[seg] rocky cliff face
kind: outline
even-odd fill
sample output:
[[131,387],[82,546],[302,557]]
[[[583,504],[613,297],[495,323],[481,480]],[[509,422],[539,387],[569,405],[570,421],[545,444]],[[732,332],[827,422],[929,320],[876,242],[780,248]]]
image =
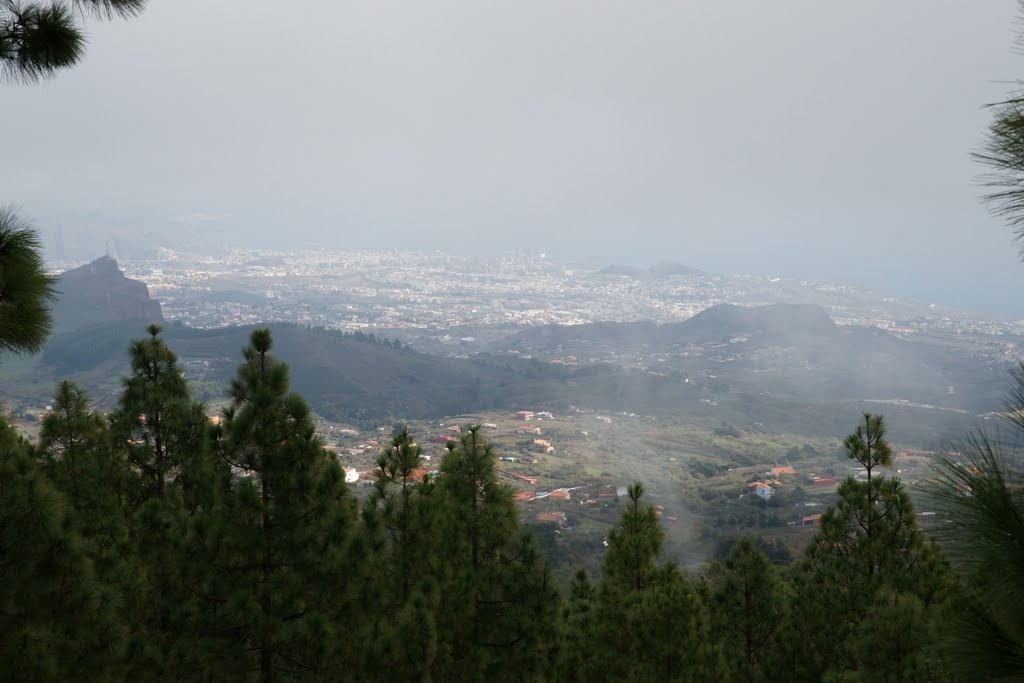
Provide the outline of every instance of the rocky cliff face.
[[147,286],[142,282],[126,278],[114,259],[104,256],[88,264],[61,274],[57,286],[60,298],[53,310],[55,332],[64,332],[105,322],[125,321],[162,322],[163,318],[160,303],[150,297]]

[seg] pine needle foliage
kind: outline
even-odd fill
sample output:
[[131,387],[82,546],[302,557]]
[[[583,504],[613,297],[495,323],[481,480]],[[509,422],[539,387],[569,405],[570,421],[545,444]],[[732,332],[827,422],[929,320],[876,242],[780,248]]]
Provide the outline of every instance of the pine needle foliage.
[[736,653],[743,653],[734,666],[739,680],[755,680],[759,665],[768,655],[773,635],[782,622],[787,594],[774,566],[757,548],[753,538],[745,536],[738,541],[725,560],[709,606],[717,635],[726,651],[735,657]]
[[24,2],[17,0],[0,0],[0,63],[7,78],[12,81],[30,83],[51,77],[61,70],[72,66],[80,61],[85,53],[86,37],[82,25],[82,19],[88,16],[98,19],[129,18],[136,16],[144,9],[145,0],[49,0]]
[[1011,227],[1021,249],[1020,254],[1024,259],[1024,93],[992,106],[993,120],[980,151],[973,154],[975,160],[991,170],[982,176],[982,183],[990,189],[985,198],[994,214],[1004,218]]
[[[854,680],[930,680],[934,666],[929,635],[935,633],[937,609],[951,593],[951,580],[946,562],[934,542],[921,531],[909,493],[899,479],[872,473],[877,466],[889,463],[891,451],[885,438],[886,428],[881,416],[863,414],[863,422],[844,442],[849,457],[863,465],[869,474],[866,482],[849,477],[838,486],[836,503],[820,516],[820,527],[795,572],[792,627],[798,635],[789,645],[802,649],[799,664],[803,670],[793,680],[817,680],[825,676]],[[903,628],[892,630],[891,624],[904,619]]]
[[963,580],[963,590],[951,612],[944,645],[949,653],[949,666],[968,679],[978,671],[986,671],[992,680],[1019,680],[1024,677],[1024,613],[1020,610],[1018,597],[1024,594],[1024,458],[1024,370],[1020,366],[1012,372],[1014,383],[1005,415],[1010,426],[1010,432],[992,435],[981,432],[972,435],[938,463],[928,490],[948,520],[940,530],[939,540],[950,555]]
[[353,600],[346,586],[357,577],[365,553],[349,542],[357,512],[336,459],[325,451],[316,433],[312,414],[300,396],[289,392],[288,367],[270,354],[272,341],[269,329],[254,329],[230,391],[231,405],[225,409],[222,429],[216,434],[218,455],[231,466],[232,476],[209,510],[199,510],[191,520],[192,565],[189,580],[198,599],[194,628],[205,644],[197,648],[200,668],[215,680],[226,680],[246,672],[259,681],[290,680],[339,680],[345,678],[341,665],[354,660],[344,638],[353,631],[347,615]]
[[131,374],[122,381],[123,391],[112,419],[119,445],[139,472],[143,499],[164,495],[166,485],[181,472],[181,465],[195,449],[205,423],[202,407],[194,404],[185,378],[177,363],[177,357],[160,336],[161,326],[153,324],[147,328],[148,337],[133,341],[130,347]]
[[13,206],[0,207],[0,352],[33,353],[41,350],[51,330],[52,323],[49,307],[56,299],[55,279],[47,273],[41,254],[41,246],[37,235],[30,224],[21,217]]
[[0,414],[0,578],[0,671],[5,680],[28,681],[66,680],[72,676],[82,680],[115,680],[125,658],[121,643],[110,628],[119,605],[116,593],[97,577],[88,544],[76,527],[74,512],[66,497],[56,488],[24,443],[18,439],[4,417]]
[[573,580],[571,596],[565,615],[566,632],[560,663],[562,680],[575,681],[607,680],[626,681],[685,681],[728,680],[728,669],[720,667],[711,640],[712,634],[707,612],[699,594],[674,563],[656,564],[664,538],[653,506],[643,503],[644,485],[635,481],[628,489],[628,501],[620,522],[609,534],[608,552],[603,563],[603,578],[599,586],[592,586],[585,573],[579,572]]
[[617,585],[626,590],[640,590],[647,584],[648,578],[662,549],[664,541],[664,531],[658,522],[655,507],[642,502],[645,490],[642,482],[636,481],[627,490],[628,500],[619,525],[608,533],[608,551],[604,563],[605,582],[610,585]]
[[[1024,260],[1024,90],[1018,89],[1010,94],[1005,100],[989,105],[993,118],[980,149],[972,155],[975,161],[989,169],[981,178],[982,185],[990,189],[985,198],[993,214],[1004,218],[1013,231],[1019,247],[1019,256]],[[1024,26],[1024,0],[1020,0],[1018,25]],[[1024,50],[1024,33],[1020,33],[1016,41],[1018,49]]]

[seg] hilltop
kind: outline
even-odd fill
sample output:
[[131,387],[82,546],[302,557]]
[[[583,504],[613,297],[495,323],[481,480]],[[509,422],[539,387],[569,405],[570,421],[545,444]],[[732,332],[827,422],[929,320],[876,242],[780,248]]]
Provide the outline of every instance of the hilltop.
[[531,349],[563,345],[594,344],[615,345],[625,348],[641,346],[650,347],[666,347],[693,343],[726,342],[738,335],[756,335],[765,342],[775,342],[803,337],[814,338],[831,337],[837,333],[836,325],[822,307],[816,305],[780,304],[752,307],[723,304],[708,308],[689,319],[678,323],[655,323],[651,321],[623,322],[601,322],[576,325],[546,325],[526,329],[494,344],[491,348],[496,351],[512,348]]
[[131,321],[147,322],[163,322],[163,317],[160,303],[151,298],[147,286],[143,283],[126,277],[114,259],[108,256],[104,256],[85,265],[65,272],[58,276],[56,288],[59,293],[59,298],[53,310],[55,334],[103,323]]
[[612,264],[598,271],[598,275],[624,275],[636,280],[660,280],[674,275],[687,276],[702,275],[704,272],[675,261],[662,260],[648,268],[619,264]]
[[740,392],[777,400],[786,399],[799,403],[894,399],[972,413],[992,411],[1005,386],[1006,366],[977,358],[969,349],[953,346],[945,340],[901,338],[875,327],[839,326],[817,305],[776,304],[754,307],[719,305],[708,309],[683,322],[657,324],[652,322],[596,323],[570,326],[552,325],[527,329],[492,344],[489,350],[561,363],[581,365],[602,362],[643,369],[661,375],[676,376],[704,388],[703,398],[714,401],[726,395]]

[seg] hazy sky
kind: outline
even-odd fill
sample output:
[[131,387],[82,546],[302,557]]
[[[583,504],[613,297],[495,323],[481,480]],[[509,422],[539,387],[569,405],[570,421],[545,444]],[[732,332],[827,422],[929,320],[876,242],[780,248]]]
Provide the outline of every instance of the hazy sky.
[[0,85],[0,202],[16,201],[44,228],[81,223],[144,228],[186,226],[218,231],[224,242],[257,246],[287,243],[494,252],[543,248],[560,258],[644,264],[669,257],[707,270],[817,277],[868,284],[900,294],[1024,318],[1024,271],[1008,228],[985,212],[970,155],[990,118],[981,105],[998,100],[1024,71],[1024,56],[1014,52],[1016,0],[675,0],[362,1],[152,0],[137,21],[89,25],[91,44],[84,64],[40,86]]

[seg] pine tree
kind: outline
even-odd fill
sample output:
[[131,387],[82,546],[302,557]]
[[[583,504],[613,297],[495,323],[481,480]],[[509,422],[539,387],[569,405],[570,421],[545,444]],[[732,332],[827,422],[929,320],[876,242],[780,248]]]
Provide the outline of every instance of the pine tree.
[[[37,236],[29,224],[19,217],[13,206],[0,207],[0,352],[36,352],[41,350],[51,330],[52,322],[49,307],[57,297],[54,278],[47,274],[41,254],[41,246]],[[0,56],[3,49],[0,42]]]
[[198,600],[194,626],[205,642],[197,650],[197,666],[214,680],[247,677],[250,672],[264,682],[310,676],[336,680],[347,676],[342,666],[356,661],[346,645],[355,622],[351,616],[355,589],[349,584],[357,577],[364,550],[348,544],[356,512],[339,464],[321,447],[309,409],[299,396],[289,393],[288,367],[269,354],[273,343],[268,329],[254,330],[230,391],[231,404],[224,412],[224,424],[217,435],[219,455],[230,465],[234,474],[209,511],[198,509],[191,523],[192,557],[187,577]]
[[782,622],[787,594],[775,568],[757,548],[751,537],[743,537],[735,545],[725,560],[722,573],[717,582],[711,601],[715,631],[722,646],[734,659],[735,678],[740,681],[771,680],[775,675],[761,666],[770,649],[773,635]]
[[[106,422],[103,416],[91,410],[86,392],[72,382],[66,380],[59,383],[53,398],[55,407],[42,417],[39,444],[40,451],[51,468],[61,465],[68,470],[69,485],[77,485],[78,472],[76,468],[90,452],[109,447]],[[86,494],[84,490],[72,492],[73,497]],[[54,474],[54,479],[62,476]]]
[[565,604],[562,616],[562,643],[559,655],[557,680],[568,681],[591,681],[600,674],[597,661],[593,655],[594,645],[593,639],[597,629],[597,589],[584,569],[578,569],[570,582],[568,599]]
[[194,643],[188,629],[182,627],[188,617],[189,591],[182,581],[181,568],[189,553],[183,545],[190,515],[202,505],[210,506],[215,485],[226,476],[211,460],[206,436],[207,424],[204,407],[192,400],[188,385],[177,363],[177,357],[160,337],[161,327],[150,324],[147,337],[133,341],[130,347],[130,374],[122,380],[122,392],[116,409],[110,416],[110,431],[115,453],[129,465],[128,503],[132,511],[126,516],[130,529],[137,594],[133,599],[139,606],[130,646],[136,675],[152,675],[152,671],[162,671],[167,680],[176,678]]
[[1024,677],[1024,619],[1015,597],[1024,593],[1024,472],[1016,445],[1024,428],[1024,367],[1023,363],[1012,370],[1013,385],[1005,414],[1011,431],[995,438],[980,432],[969,437],[953,452],[938,462],[929,492],[946,518],[938,536],[962,580],[961,591],[955,595],[946,614],[941,645],[946,666],[966,680],[983,670],[991,680],[1018,680]]
[[122,677],[123,643],[117,628],[121,600],[117,593],[98,580],[87,544],[76,528],[74,513],[66,498],[48,480],[25,444],[20,442],[4,417],[0,416],[0,577],[0,671],[5,679],[23,681],[116,679]]
[[711,642],[707,614],[699,596],[674,563],[656,564],[664,538],[653,507],[643,503],[644,486],[636,481],[628,490],[628,502],[619,525],[609,533],[608,551],[603,564],[604,578],[595,592],[581,574],[575,579],[567,622],[566,650],[563,656],[562,670],[573,680],[586,681],[596,676],[605,680],[640,681],[686,681],[725,680],[728,674],[724,661],[718,660]]
[[[806,651],[804,676],[808,681],[824,674],[878,678],[884,680],[914,680],[926,678],[934,667],[926,647],[935,630],[934,609],[948,596],[950,584],[946,565],[934,543],[925,537],[916,523],[914,509],[906,489],[898,479],[877,475],[874,468],[887,462],[890,450],[885,438],[885,425],[880,416],[864,415],[865,423],[844,441],[849,456],[868,469],[869,480],[861,482],[849,477],[838,487],[836,504],[821,515],[819,531],[809,546],[795,578],[794,625],[801,634]],[[894,637],[879,640],[878,616],[885,614],[885,625],[897,620],[912,621],[912,627],[890,634]]]
[[439,596],[438,575],[443,573],[443,559],[437,550],[443,541],[438,534],[444,529],[441,491],[422,468],[421,449],[403,425],[379,457],[373,491],[363,508],[364,527],[374,542],[369,545],[377,550],[372,564],[379,568],[369,582],[376,607],[369,618],[374,622],[369,632],[363,668],[373,679],[428,680],[437,648],[436,613]]
[[426,532],[417,518],[416,498],[423,493],[418,484],[424,479],[421,458],[422,448],[414,442],[406,427],[392,438],[391,446],[379,457],[373,494],[369,501],[369,507],[379,509],[381,522],[389,539],[389,545],[393,555],[394,579],[401,603],[409,599],[414,581],[414,553],[419,549],[417,536]]
[[628,503],[619,525],[608,534],[608,551],[604,561],[604,580],[606,584],[629,590],[640,590],[646,585],[649,574],[653,571],[656,559],[661,552],[664,541],[664,532],[658,521],[654,507],[641,502],[644,492],[644,485],[639,480],[628,487]]
[[[155,497],[162,497],[169,483],[181,474],[185,463],[193,460],[202,447],[205,419],[202,406],[193,402],[186,380],[177,363],[177,357],[160,337],[161,327],[154,324],[147,327],[148,337],[133,341],[130,350],[131,374],[122,381],[123,388],[117,409],[112,416],[115,438],[141,476],[138,498],[140,502]],[[186,476],[179,484],[187,486],[199,485]],[[198,495],[194,490],[189,490],[188,496]]]
[[91,410],[87,393],[72,382],[61,381],[54,397],[54,408],[42,418],[38,450],[50,481],[64,494],[74,513],[75,525],[91,549],[90,554],[99,566],[111,571],[122,566],[122,559],[128,553],[127,494],[128,469],[126,461],[112,450],[107,422],[104,416]]
[[457,524],[461,527],[460,535],[468,544],[470,567],[475,572],[492,559],[495,552],[511,538],[518,525],[518,521],[510,488],[498,482],[494,468],[497,457],[492,445],[480,432],[479,424],[466,429],[459,442],[450,442],[441,466],[442,483],[456,507]]
[[53,2],[3,3],[0,7],[0,62],[9,78],[31,82],[54,75],[57,71],[75,65],[84,55],[86,37],[80,25],[80,19],[88,14],[100,19],[117,16],[127,18],[135,16],[143,10],[144,0],[60,0]]
[[867,471],[867,482],[871,482],[874,470],[878,468],[891,466],[891,448],[885,439],[886,427],[882,416],[863,413],[864,424],[858,425],[855,429],[843,442],[849,458],[856,461]]
[[447,498],[444,581],[438,606],[438,653],[433,674],[435,680],[525,679],[539,676],[555,639],[555,622],[559,608],[559,599],[550,570],[530,535],[518,533],[518,518],[510,488],[497,480],[494,465],[497,458],[493,448],[480,431],[479,424],[465,428],[458,443],[450,442],[441,466],[439,483]]

